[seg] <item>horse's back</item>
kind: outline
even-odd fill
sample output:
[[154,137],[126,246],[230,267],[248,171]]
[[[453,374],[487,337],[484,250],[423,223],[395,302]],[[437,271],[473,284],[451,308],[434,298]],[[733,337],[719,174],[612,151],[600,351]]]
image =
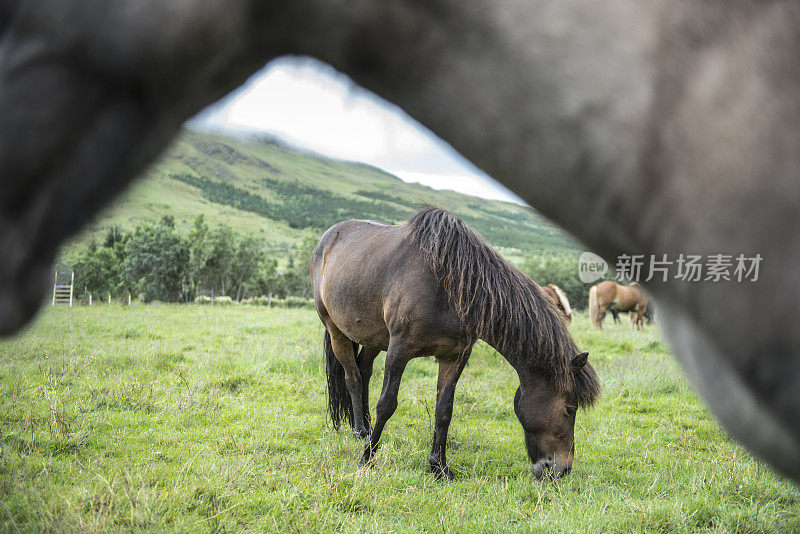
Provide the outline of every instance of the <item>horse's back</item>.
[[616,295],[614,301],[618,306],[619,311],[642,311],[646,308],[647,300],[646,293],[636,282],[628,286],[616,284]]
[[349,338],[361,344],[386,349],[391,337],[400,335],[419,339],[424,345],[429,338],[429,345],[440,347],[450,342],[441,342],[442,336],[449,340],[460,333],[461,324],[450,307],[433,274],[414,243],[408,239],[407,228],[370,221],[353,220],[336,224],[326,231],[315,250],[311,265],[311,272],[315,303],[323,322],[328,319]]
[[595,285],[598,301],[602,304],[608,304],[615,300],[618,291],[619,285],[612,281],[608,280],[604,280]]
[[355,280],[378,282],[387,275],[388,267],[402,259],[403,251],[402,227],[390,225],[376,221],[350,220],[335,224],[324,233],[313,254],[311,265],[312,284],[315,294],[324,295],[330,282],[340,280],[348,282]]
[[383,326],[383,291],[391,264],[396,262],[400,243],[397,227],[371,221],[352,220],[338,223],[326,231],[315,249],[311,264],[311,278],[315,304],[323,322],[329,317],[349,338],[359,337],[358,342],[372,342],[382,346],[388,341],[388,334]]

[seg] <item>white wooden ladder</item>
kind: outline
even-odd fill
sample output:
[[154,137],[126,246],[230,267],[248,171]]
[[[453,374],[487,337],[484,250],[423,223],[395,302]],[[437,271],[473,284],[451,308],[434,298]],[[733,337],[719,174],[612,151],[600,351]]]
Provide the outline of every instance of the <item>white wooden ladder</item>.
[[58,284],[58,279],[57,272],[55,272],[54,279],[54,284],[52,302],[51,306],[58,304],[67,304],[72,308],[73,302],[74,272],[71,273],[70,284]]

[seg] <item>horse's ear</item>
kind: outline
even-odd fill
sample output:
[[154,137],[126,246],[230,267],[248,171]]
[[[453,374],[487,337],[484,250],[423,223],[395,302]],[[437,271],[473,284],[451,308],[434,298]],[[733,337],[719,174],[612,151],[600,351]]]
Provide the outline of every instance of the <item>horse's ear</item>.
[[588,361],[589,352],[583,352],[574,356],[571,361],[571,365],[573,372],[577,372],[581,370],[586,364]]

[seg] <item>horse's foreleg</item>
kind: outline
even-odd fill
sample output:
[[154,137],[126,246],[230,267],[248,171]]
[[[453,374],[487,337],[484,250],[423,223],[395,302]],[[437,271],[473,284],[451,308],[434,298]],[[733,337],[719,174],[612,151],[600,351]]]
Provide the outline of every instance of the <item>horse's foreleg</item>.
[[435,411],[435,423],[432,449],[429,459],[431,469],[437,479],[447,479],[451,481],[454,477],[447,466],[446,451],[446,442],[452,415],[454,394],[457,382],[469,358],[468,352],[460,358],[455,360],[440,360],[437,387],[437,399]]
[[642,313],[639,311],[631,311],[631,329],[642,330]]
[[389,345],[386,358],[385,371],[381,394],[376,406],[376,421],[370,437],[365,445],[365,449],[360,463],[361,467],[370,465],[374,454],[377,449],[380,437],[386,423],[393,414],[397,407],[397,399],[399,387],[404,370],[411,356],[407,347],[392,338]]
[[380,352],[379,348],[362,347],[358,360],[358,364],[361,377],[362,393],[362,404],[364,424],[368,433],[371,433],[371,428],[369,404],[369,384],[373,370],[374,360]]

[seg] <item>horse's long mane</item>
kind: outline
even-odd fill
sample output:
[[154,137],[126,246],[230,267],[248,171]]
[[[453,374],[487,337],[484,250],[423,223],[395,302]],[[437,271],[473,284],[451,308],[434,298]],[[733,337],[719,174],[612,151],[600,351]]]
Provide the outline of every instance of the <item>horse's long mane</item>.
[[572,316],[572,310],[568,299],[565,294],[561,288],[554,284],[549,284],[549,287],[555,291],[558,298],[567,316]]
[[406,222],[410,237],[417,246],[464,324],[469,334],[484,340],[505,355],[548,376],[561,391],[572,391],[581,406],[591,405],[599,394],[600,388],[596,374],[588,363],[579,373],[572,373],[571,360],[579,351],[554,305],[534,282],[510,264],[479,234],[455,216],[440,208],[426,206]]

